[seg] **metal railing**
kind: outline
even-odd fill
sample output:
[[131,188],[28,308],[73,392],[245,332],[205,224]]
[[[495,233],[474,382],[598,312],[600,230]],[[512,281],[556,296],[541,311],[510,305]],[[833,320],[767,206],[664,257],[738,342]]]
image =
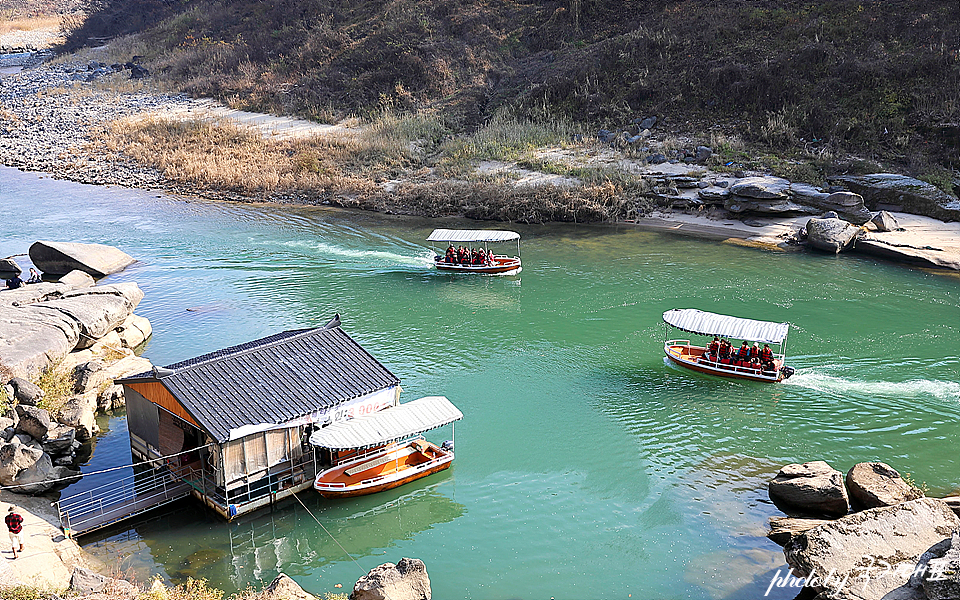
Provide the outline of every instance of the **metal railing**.
[[191,486],[180,480],[164,467],[144,470],[83,492],[62,499],[55,503],[64,531],[73,535],[77,535],[98,529],[173,501],[190,495]]

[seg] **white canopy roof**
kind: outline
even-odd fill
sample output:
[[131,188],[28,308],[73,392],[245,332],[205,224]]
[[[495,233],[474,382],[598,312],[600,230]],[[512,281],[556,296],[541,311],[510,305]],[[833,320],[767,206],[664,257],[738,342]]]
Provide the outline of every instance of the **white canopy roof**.
[[692,309],[673,309],[662,314],[665,322],[681,330],[702,335],[711,335],[767,343],[781,343],[787,336],[789,324],[769,322],[740,318]]
[[496,230],[467,230],[435,229],[426,240],[429,241],[458,242],[500,242],[512,240],[520,238],[520,234],[512,231]]
[[395,406],[372,414],[334,423],[315,432],[308,438],[311,445],[334,449],[347,449],[371,447],[412,436],[447,424],[462,419],[463,415],[445,396],[430,396]]

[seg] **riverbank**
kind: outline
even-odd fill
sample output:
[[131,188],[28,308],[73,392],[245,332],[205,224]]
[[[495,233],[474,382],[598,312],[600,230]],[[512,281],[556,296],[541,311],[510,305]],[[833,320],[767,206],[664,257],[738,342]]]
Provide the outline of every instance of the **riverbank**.
[[[811,215],[809,207],[797,206],[795,193],[785,213],[727,211],[729,188],[745,178],[767,175],[763,171],[716,169],[712,149],[700,146],[695,153],[672,151],[651,162],[650,148],[680,142],[667,131],[641,130],[647,154],[643,157],[630,148],[582,139],[536,150],[536,159],[472,160],[452,171],[440,158],[429,158],[425,140],[401,140],[397,163],[386,175],[379,166],[358,171],[324,162],[323,151],[340,157],[370,153],[372,131],[384,123],[362,125],[358,120],[331,125],[233,110],[206,100],[191,99],[182,94],[160,92],[148,79],[134,79],[131,63],[53,62],[0,77],[0,163],[29,171],[38,171],[82,183],[152,189],[219,200],[317,204],[423,216],[459,215],[474,219],[529,222],[560,221],[631,222],[642,228],[779,249],[799,248],[800,231]],[[870,250],[886,259],[960,271],[960,225],[894,211],[903,231],[887,232]],[[828,195],[810,186],[794,184],[802,202]],[[207,150],[190,148],[203,139],[220,141]],[[425,166],[410,170],[411,157],[404,153],[414,153]],[[275,166],[290,161],[287,172]],[[204,161],[216,162],[218,174]],[[229,148],[240,137],[246,141]]]

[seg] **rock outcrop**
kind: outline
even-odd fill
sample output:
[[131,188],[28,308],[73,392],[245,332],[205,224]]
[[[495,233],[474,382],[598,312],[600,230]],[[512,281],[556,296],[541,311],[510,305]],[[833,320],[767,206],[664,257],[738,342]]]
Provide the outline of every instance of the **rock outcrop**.
[[75,270],[80,270],[97,279],[112,273],[118,272],[133,263],[135,259],[118,249],[108,245],[65,242],[37,241],[29,247],[30,260],[45,274],[63,275]]
[[955,197],[924,181],[901,175],[885,173],[858,176],[840,176],[832,180],[842,184],[850,190],[859,194],[863,197],[867,207],[873,210],[888,210],[927,216],[944,221],[953,221],[960,220],[960,201]]
[[267,597],[276,600],[313,600],[316,598],[305,591],[290,577],[281,572],[269,585],[264,588],[264,592]]
[[945,503],[937,499],[924,498],[893,506],[865,510],[816,527],[791,539],[783,548],[786,560],[798,577],[808,577],[809,585],[833,600],[865,600],[923,598],[917,594],[919,581],[911,580],[923,556],[939,543],[945,548],[944,540],[950,538],[960,525],[960,520]]
[[811,218],[806,225],[807,243],[814,248],[835,254],[850,246],[860,232],[860,228],[848,222],[838,218]]
[[768,485],[769,497],[776,503],[795,510],[813,514],[844,515],[849,511],[849,501],[842,474],[823,461],[814,461],[801,464],[785,465]]
[[927,568],[924,574],[922,587],[928,600],[955,600],[960,598],[960,534],[954,533],[951,540],[951,546],[942,557],[930,559],[927,563]]
[[23,271],[16,262],[11,258],[2,258],[0,261],[0,279],[8,279],[16,275],[20,275]]
[[397,564],[387,563],[375,568],[357,582],[350,596],[350,600],[431,600],[431,592],[429,579],[424,562],[418,559],[402,558]]
[[872,217],[871,221],[876,227],[878,232],[887,232],[896,231],[901,229],[898,221],[893,215],[886,211],[879,211],[876,215]]
[[[130,319],[134,310],[144,295],[136,283],[129,282],[76,290],[61,284],[32,284],[21,289],[0,293],[0,368],[5,368],[13,375],[29,380],[63,359],[75,349],[88,347],[114,330],[122,327],[132,341],[138,340],[143,329],[150,329],[143,318]],[[134,333],[129,329],[137,329],[140,333]]]
[[817,526],[831,522],[830,520],[806,518],[780,517],[771,517],[769,520],[770,530],[767,534],[768,538],[782,547],[791,539]]
[[923,497],[923,493],[903,480],[896,470],[882,462],[866,462],[857,464],[849,470],[846,476],[846,485],[852,503],[855,507],[872,508],[887,506],[891,506]]
[[70,580],[70,589],[82,594],[102,594],[107,595],[111,598],[135,598],[139,592],[138,588],[126,580],[107,577],[85,568],[76,567]]

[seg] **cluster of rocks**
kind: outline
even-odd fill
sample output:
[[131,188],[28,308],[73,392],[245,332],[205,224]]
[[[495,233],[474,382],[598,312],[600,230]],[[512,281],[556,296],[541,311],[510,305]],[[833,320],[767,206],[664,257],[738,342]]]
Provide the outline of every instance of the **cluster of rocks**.
[[[109,65],[98,61],[91,61],[85,65],[78,65],[67,68],[66,72],[71,74],[70,79],[73,81],[92,82],[101,77],[125,71],[130,71],[129,79],[142,79],[149,76],[149,70],[145,68],[138,63],[133,61],[129,61],[125,63],[114,63]],[[140,57],[134,57],[135,60]]]
[[600,129],[597,134],[597,139],[618,149],[637,149],[646,155],[644,162],[655,165],[666,163],[704,164],[713,154],[713,149],[707,146],[656,151],[646,142],[651,135],[651,131],[658,121],[656,116],[634,119],[630,125],[616,130]]
[[[151,369],[151,363],[134,352],[153,333],[148,320],[133,313],[144,294],[134,282],[95,286],[93,277],[119,271],[134,259],[110,246],[37,241],[30,249],[31,259],[46,277],[63,274],[59,281],[35,283],[0,292],[0,371],[4,397],[11,406],[0,419],[0,486],[15,486],[22,493],[40,493],[69,482],[78,447],[99,432],[95,413],[124,406],[122,387],[113,384],[114,378]],[[70,392],[60,405],[42,409],[43,393],[31,380],[51,370],[69,381]]]
[[817,598],[836,600],[876,600],[894,598],[901,600],[956,600],[960,596],[960,507],[946,500],[924,497],[923,492],[904,480],[896,470],[881,462],[857,463],[845,476],[822,460],[784,466],[769,484],[769,495],[775,504],[792,516],[771,518],[768,537],[782,546],[792,576],[804,580],[803,586],[820,594]]
[[[397,564],[386,563],[375,568],[358,580],[350,596],[350,600],[431,600],[432,594],[429,579],[424,562],[418,559],[402,558]],[[88,598],[135,599],[141,594],[140,588],[126,580],[108,577],[82,567],[75,567],[71,576],[69,588],[79,600]],[[317,597],[307,592],[285,573],[281,573],[256,596],[265,600],[317,600]],[[154,580],[146,593],[154,598],[165,598],[168,594],[165,585],[159,580]]]

